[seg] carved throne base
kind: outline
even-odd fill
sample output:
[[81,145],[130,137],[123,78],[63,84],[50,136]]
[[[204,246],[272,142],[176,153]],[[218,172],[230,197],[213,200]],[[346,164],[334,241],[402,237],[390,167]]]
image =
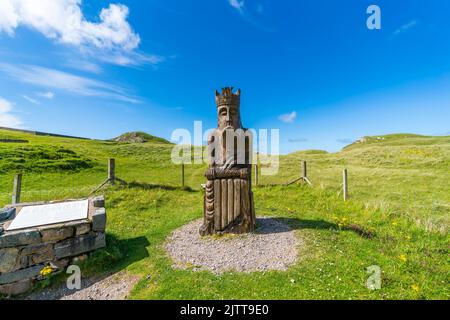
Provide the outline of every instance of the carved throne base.
[[238,234],[250,232],[254,230],[256,226],[256,221],[253,195],[249,179],[235,178],[225,178],[221,179],[216,179],[208,180],[206,186],[206,190],[204,198],[204,222],[200,229],[200,233],[202,236],[215,234],[234,233]]

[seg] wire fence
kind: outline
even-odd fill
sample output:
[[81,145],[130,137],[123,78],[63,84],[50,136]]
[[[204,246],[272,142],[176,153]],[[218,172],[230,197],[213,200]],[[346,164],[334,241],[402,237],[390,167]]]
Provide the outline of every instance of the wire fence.
[[[85,198],[111,185],[119,184],[126,185],[153,185],[165,187],[176,187],[200,190],[202,185],[205,181],[204,174],[206,167],[202,165],[179,165],[170,163],[165,165],[139,162],[133,163],[125,163],[110,158],[96,170],[67,173],[50,172],[42,173],[22,173],[18,183],[18,174],[12,174],[0,175],[0,206],[15,203],[74,199]],[[307,161],[301,161],[298,167],[298,176],[292,176],[292,169],[289,174],[283,173],[275,177],[264,178],[261,174],[261,167],[258,163],[252,167],[253,183],[254,187],[263,187],[281,185],[286,186],[297,183],[303,183],[312,186],[314,181],[310,181]],[[343,194],[344,200],[348,200],[348,190],[347,169],[343,170],[343,181],[339,187],[339,194]]]
[[2,181],[2,187],[0,191],[0,206],[8,204],[44,201],[72,199],[83,198],[87,196],[97,184],[96,182],[91,183],[87,183],[75,175],[59,175],[51,174],[45,175],[43,174],[38,177],[26,173],[22,175],[20,188],[14,183],[17,175],[4,175],[0,176],[0,181]]

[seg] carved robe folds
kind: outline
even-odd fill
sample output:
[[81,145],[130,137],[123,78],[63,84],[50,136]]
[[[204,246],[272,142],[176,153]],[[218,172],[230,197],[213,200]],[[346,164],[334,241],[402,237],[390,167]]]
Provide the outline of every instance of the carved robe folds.
[[246,168],[243,169],[229,170],[225,172],[216,172],[212,169],[208,170],[206,175],[208,179],[206,186],[204,201],[204,223],[200,231],[201,235],[227,233],[244,233],[254,230],[256,223],[253,195],[251,189],[250,170]]

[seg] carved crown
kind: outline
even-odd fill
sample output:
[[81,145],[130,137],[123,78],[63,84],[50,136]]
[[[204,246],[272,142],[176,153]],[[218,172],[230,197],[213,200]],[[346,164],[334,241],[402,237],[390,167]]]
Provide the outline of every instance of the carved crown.
[[241,91],[239,88],[234,94],[233,91],[233,87],[223,87],[221,95],[216,89],[216,103],[217,107],[219,107],[225,105],[233,105],[239,107],[240,105],[240,97]]

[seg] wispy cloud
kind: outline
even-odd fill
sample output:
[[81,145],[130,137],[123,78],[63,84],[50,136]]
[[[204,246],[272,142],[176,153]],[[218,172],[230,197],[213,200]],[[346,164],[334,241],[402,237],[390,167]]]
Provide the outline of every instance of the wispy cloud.
[[7,100],[0,97],[0,126],[16,128],[20,128],[22,125],[22,121],[17,117],[10,113],[13,109],[13,104]]
[[100,81],[89,78],[79,76],[65,72],[33,65],[13,65],[0,63],[0,71],[8,76],[21,82],[33,85],[49,90],[61,90],[76,95],[97,97],[118,100],[133,103],[141,103],[136,97],[129,96],[123,88]]
[[37,100],[30,97],[26,95],[22,95],[22,99],[23,98],[29,102],[35,104],[39,104],[39,102]]
[[56,96],[55,95],[53,92],[49,91],[45,92],[37,92],[36,95],[37,95],[44,98],[48,99],[52,99]]
[[340,138],[335,140],[338,141],[336,142],[347,145],[349,144],[352,144],[355,140],[348,138]]
[[236,9],[241,12],[242,12],[243,9],[245,4],[244,1],[240,0],[242,1],[236,0],[228,0],[229,4]]
[[405,32],[406,32],[412,28],[416,26],[417,26],[418,22],[417,20],[413,20],[403,25],[394,31],[393,35],[396,36],[397,36]]
[[125,53],[117,51],[117,52],[98,53],[94,51],[89,53],[88,49],[85,53],[88,57],[94,57],[98,60],[102,62],[113,64],[121,66],[137,66],[145,64],[150,65],[157,65],[167,60],[167,58],[163,56],[157,55],[152,55],[146,54],[139,52],[129,52]]
[[264,7],[260,4],[259,3],[256,7],[256,12],[260,14],[263,14],[264,10]]
[[76,70],[78,70],[91,73],[98,74],[102,73],[103,69],[99,64],[100,63],[95,63],[81,59],[78,59],[68,58],[64,64],[67,67]]
[[297,112],[295,111],[292,112],[287,114],[283,114],[279,116],[279,120],[286,123],[291,123],[295,121],[297,117]]
[[[250,10],[248,10],[244,0],[227,0],[229,5],[238,11],[241,16],[244,20],[245,21],[255,27],[261,30],[266,31],[272,32],[274,30],[263,25],[251,14]],[[261,15],[263,9],[261,5],[258,5],[255,10],[258,15]]]
[[288,142],[295,143],[304,142],[308,141],[308,139],[301,137],[297,138],[290,138],[289,137]]

